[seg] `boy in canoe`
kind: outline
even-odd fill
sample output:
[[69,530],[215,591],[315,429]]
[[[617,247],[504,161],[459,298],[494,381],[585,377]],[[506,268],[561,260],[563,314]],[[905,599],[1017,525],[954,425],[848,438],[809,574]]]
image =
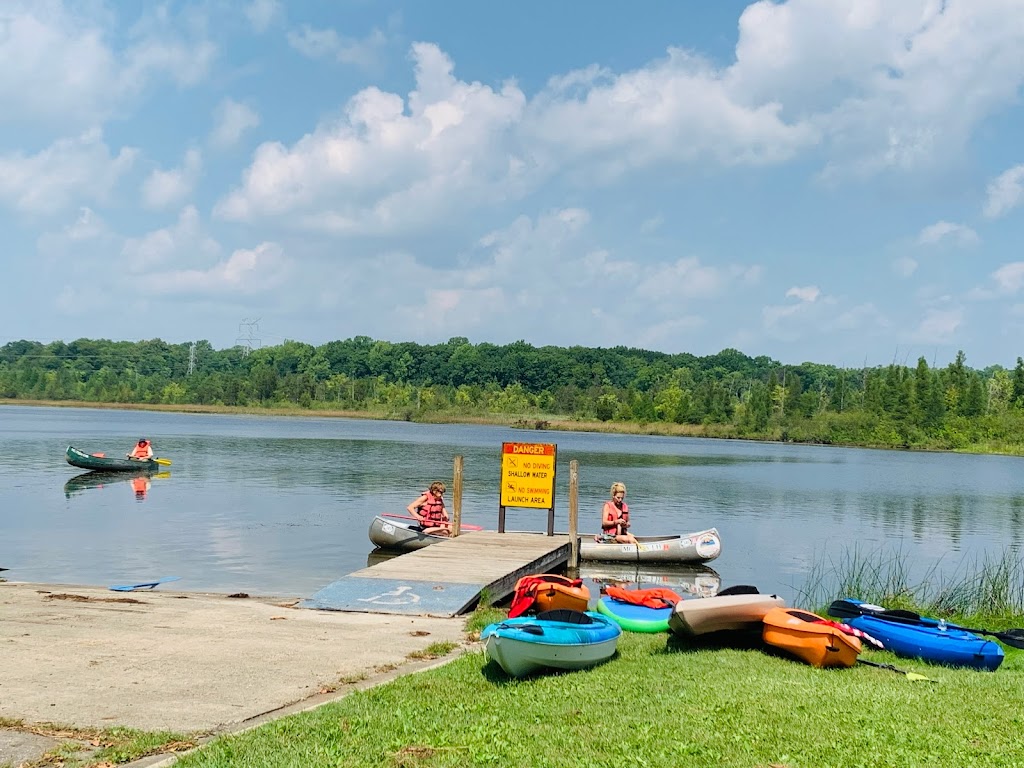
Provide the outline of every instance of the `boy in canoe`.
[[152,459],[154,455],[151,442],[147,439],[141,438],[129,453],[126,454],[127,458],[137,460],[143,461]]
[[450,535],[451,526],[448,512],[444,504],[443,497],[446,490],[445,484],[439,481],[431,484],[427,492],[418,497],[408,505],[407,509],[411,515],[420,521],[423,533],[441,536],[446,536]]

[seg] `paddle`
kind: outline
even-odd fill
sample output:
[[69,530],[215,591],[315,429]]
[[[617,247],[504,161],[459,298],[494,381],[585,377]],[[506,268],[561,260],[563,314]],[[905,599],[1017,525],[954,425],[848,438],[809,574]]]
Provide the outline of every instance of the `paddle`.
[[110,590],[123,592],[134,591],[142,589],[153,589],[160,584],[180,580],[180,576],[169,576],[153,581],[140,583],[129,585],[116,585],[108,587]]
[[[877,606],[868,607],[864,604],[858,604],[842,598],[833,602],[828,609],[828,614],[841,618],[853,618],[859,616],[870,616],[898,623],[934,627],[938,625],[938,620],[925,618],[915,612],[899,609],[885,610],[878,610]],[[966,627],[947,623],[948,628],[961,630],[980,635],[992,636],[1010,646],[1017,648],[1024,648],[1024,629],[1016,628],[1000,632]]]
[[[391,513],[381,513],[380,517],[414,520],[420,522],[418,518],[408,515],[403,515]],[[471,531],[480,531],[484,529],[481,526],[462,523],[461,528],[462,530]]]
[[163,458],[154,458],[151,460],[160,465],[165,466],[169,466],[173,463],[171,460]]
[[857,663],[891,671],[906,676],[908,680],[918,681],[939,682],[920,674],[900,669],[893,665],[873,662],[858,657]]

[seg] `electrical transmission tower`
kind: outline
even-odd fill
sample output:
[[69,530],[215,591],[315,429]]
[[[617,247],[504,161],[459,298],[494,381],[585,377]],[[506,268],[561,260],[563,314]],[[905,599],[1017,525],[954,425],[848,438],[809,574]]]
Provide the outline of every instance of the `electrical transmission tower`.
[[189,354],[189,358],[187,371],[187,375],[191,375],[195,371],[196,353],[196,342],[190,342]]
[[259,348],[261,341],[256,335],[259,331],[259,327],[260,317],[252,320],[248,319],[243,319],[239,325],[239,335],[236,339],[236,344],[243,345],[242,356],[245,357],[255,348]]

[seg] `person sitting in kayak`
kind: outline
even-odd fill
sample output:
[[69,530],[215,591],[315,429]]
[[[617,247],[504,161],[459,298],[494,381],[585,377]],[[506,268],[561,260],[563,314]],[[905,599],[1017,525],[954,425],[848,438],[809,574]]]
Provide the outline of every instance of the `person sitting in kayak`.
[[408,505],[407,509],[411,515],[421,522],[423,533],[442,536],[449,536],[451,527],[449,516],[442,497],[447,489],[443,482],[433,482],[427,491]]
[[627,531],[630,525],[629,516],[629,509],[624,500],[626,488],[622,482],[614,482],[610,489],[612,498],[604,503],[602,514],[602,532],[594,539],[600,543],[610,543],[637,544],[637,539]]
[[126,456],[130,459],[145,461],[151,460],[154,456],[151,442],[143,437],[138,442]]

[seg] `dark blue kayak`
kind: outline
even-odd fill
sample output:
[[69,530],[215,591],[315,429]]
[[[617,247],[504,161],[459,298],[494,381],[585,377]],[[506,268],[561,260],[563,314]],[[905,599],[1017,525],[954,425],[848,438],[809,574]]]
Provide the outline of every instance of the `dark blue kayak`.
[[[922,617],[912,623],[874,615],[861,615],[842,619],[845,623],[870,635],[881,642],[887,650],[901,656],[921,659],[932,663],[994,671],[1001,665],[1005,653],[998,644],[962,629],[940,626],[940,621],[934,618]],[[876,609],[882,612],[883,608],[847,598],[843,601],[856,605],[866,612]]]

